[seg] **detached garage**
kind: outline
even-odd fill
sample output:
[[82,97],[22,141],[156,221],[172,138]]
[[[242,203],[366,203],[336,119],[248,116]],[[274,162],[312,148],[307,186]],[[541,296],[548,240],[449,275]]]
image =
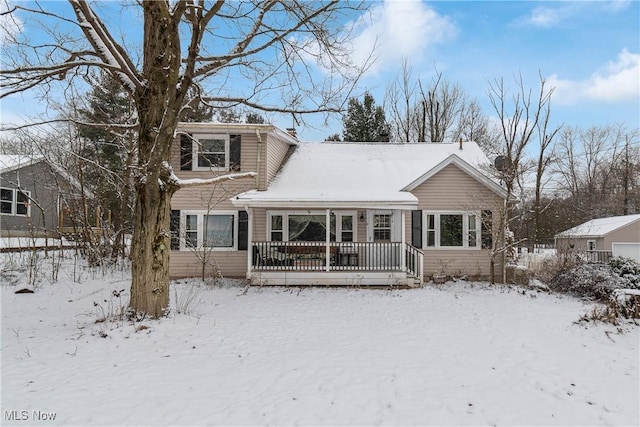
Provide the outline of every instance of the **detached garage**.
[[594,219],[560,233],[555,236],[556,247],[559,252],[571,252],[586,253],[590,259],[601,261],[607,261],[610,256],[621,256],[634,259],[640,262],[640,214]]

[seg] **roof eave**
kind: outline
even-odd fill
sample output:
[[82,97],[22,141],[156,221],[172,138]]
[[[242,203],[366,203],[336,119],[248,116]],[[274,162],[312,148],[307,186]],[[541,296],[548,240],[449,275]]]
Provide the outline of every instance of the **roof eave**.
[[329,209],[392,209],[409,210],[416,209],[418,205],[418,201],[401,200],[373,201],[362,201],[328,200],[302,200],[298,199],[294,200],[290,199],[255,199],[235,197],[230,200],[235,207],[268,208],[308,209],[318,208]]
[[212,132],[210,131],[227,132],[257,132],[272,133],[290,145],[299,145],[299,140],[291,135],[287,132],[271,124],[234,123],[215,123],[193,122],[180,122],[177,127],[183,131]]

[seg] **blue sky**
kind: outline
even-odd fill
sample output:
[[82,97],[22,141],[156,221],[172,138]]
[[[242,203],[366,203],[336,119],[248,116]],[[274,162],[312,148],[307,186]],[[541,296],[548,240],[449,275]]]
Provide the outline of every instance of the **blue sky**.
[[[540,74],[556,88],[552,100],[552,121],[557,124],[585,127],[606,125],[619,122],[633,128],[640,127],[640,3],[636,1],[551,2],[503,1],[445,1],[429,2],[388,1],[375,4],[373,14],[376,18],[360,37],[363,51],[375,33],[380,37],[379,61],[361,82],[360,90],[370,90],[379,104],[383,103],[385,87],[400,72],[402,59],[409,58],[413,73],[429,81],[437,68],[449,82],[457,83],[470,95],[479,100],[486,114],[493,113],[487,95],[490,81],[500,77],[515,89],[514,77],[521,73],[528,87],[538,88]],[[328,131],[324,129],[303,129],[302,136],[312,140],[324,138]],[[338,118],[329,129],[340,132],[341,124]]]
[[[623,123],[632,128],[640,127],[640,5],[638,1],[544,2],[514,1],[440,1],[430,2],[390,0],[370,3],[370,18],[357,27],[353,60],[358,61],[371,52],[374,40],[378,40],[377,61],[360,82],[355,94],[369,90],[379,104],[383,104],[385,89],[390,81],[399,75],[404,57],[410,61],[413,74],[429,82],[436,69],[450,82],[459,84],[469,95],[478,99],[487,115],[493,113],[487,95],[490,81],[500,77],[515,89],[515,76],[521,73],[527,86],[536,89],[539,82],[539,73],[556,88],[552,101],[552,120],[556,125],[561,124],[584,127]],[[2,100],[2,123],[27,121],[43,105],[26,96],[14,96]],[[306,140],[323,140],[326,136],[342,131],[341,117],[336,116],[325,125],[321,116],[306,118],[309,125],[298,127],[299,138]],[[277,126],[291,127],[291,117],[268,116]]]

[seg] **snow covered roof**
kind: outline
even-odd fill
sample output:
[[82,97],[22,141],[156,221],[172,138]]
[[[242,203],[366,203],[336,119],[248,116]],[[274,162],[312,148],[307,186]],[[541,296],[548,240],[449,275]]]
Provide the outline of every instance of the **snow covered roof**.
[[43,159],[42,157],[35,157],[27,155],[0,155],[0,172],[7,172],[13,170],[18,169],[25,166],[37,163]]
[[490,181],[497,188],[501,188],[477,170],[476,166],[490,163],[477,144],[473,142],[465,142],[461,151],[458,143],[415,143],[407,144],[330,142],[308,143],[300,144],[266,191],[253,190],[240,194],[232,200],[235,205],[268,206],[283,206],[310,207],[324,205],[335,207],[362,207],[409,208],[417,205],[417,199],[409,190],[428,178],[429,172],[454,162],[476,172],[479,179]]
[[[8,172],[19,169],[23,167],[36,164],[47,159],[42,156],[18,155],[0,155],[0,173]],[[48,165],[56,172],[78,190],[82,189],[81,185],[74,177],[61,167],[48,161]],[[95,198],[95,195],[89,190],[85,188],[84,191],[86,196],[90,198]]]
[[[630,215],[610,217],[606,218],[594,219],[567,230],[556,235],[556,237],[601,237],[629,224],[637,221],[640,223],[640,214],[636,214],[634,215]],[[640,240],[640,224],[638,226],[638,236]]]

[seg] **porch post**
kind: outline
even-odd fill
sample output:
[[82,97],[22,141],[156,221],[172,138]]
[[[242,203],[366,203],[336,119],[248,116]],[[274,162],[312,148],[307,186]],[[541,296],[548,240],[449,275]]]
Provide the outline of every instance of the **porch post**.
[[330,270],[330,209],[326,208],[326,216],[325,239],[326,258],[325,262],[325,269],[328,273]]
[[401,246],[400,250],[401,260],[401,268],[403,272],[407,272],[406,259],[406,216],[404,208],[401,212]]
[[247,246],[247,269],[246,278],[249,279],[251,278],[252,267],[253,257],[253,210],[252,208],[244,207],[248,214]]

